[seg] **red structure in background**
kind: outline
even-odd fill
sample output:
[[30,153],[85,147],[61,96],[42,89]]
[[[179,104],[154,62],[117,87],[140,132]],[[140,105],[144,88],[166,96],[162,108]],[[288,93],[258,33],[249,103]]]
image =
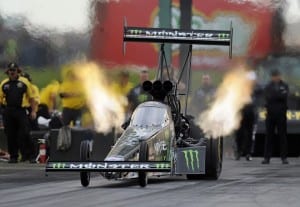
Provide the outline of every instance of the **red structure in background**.
[[[144,65],[152,68],[157,66],[158,56],[158,50],[155,44],[127,43],[125,57],[123,54],[123,25],[125,16],[129,26],[152,27],[156,26],[159,4],[158,0],[128,0],[123,1],[104,3],[98,2],[95,7],[96,11],[96,19],[92,33],[91,46],[91,59],[110,68],[119,65]],[[193,16],[192,23],[194,20],[195,26],[200,25],[200,28],[192,28],[195,29],[201,29],[201,24],[205,30],[205,26],[209,25],[216,28],[210,28],[215,29],[220,25],[225,24],[223,20],[227,18],[233,20],[234,33],[233,46],[234,58],[262,58],[270,52],[271,44],[271,31],[273,11],[269,8],[259,8],[255,5],[250,3],[235,3],[224,0],[212,0],[208,1],[194,1],[193,6]],[[227,51],[214,49],[206,51],[196,49],[194,53],[194,57],[203,58],[208,57],[210,61],[215,62],[218,60],[228,59]],[[178,64],[178,51],[175,49],[172,54],[173,63]],[[198,62],[193,62],[193,68],[199,68],[204,64],[210,64],[208,60],[208,63]],[[179,0],[173,0],[173,9],[176,15],[176,10],[179,6]],[[227,20],[228,25],[221,29],[229,28],[230,20]],[[246,26],[246,30],[241,26]],[[175,22],[173,18],[172,24]],[[248,35],[250,37],[243,38]]]

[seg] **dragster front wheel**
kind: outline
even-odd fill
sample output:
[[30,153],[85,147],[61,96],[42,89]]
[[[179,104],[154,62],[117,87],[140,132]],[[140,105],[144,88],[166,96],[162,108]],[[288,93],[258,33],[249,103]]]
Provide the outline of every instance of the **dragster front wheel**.
[[[148,146],[147,142],[143,141],[140,145],[139,154],[139,160],[140,162],[144,162],[148,161]],[[147,172],[139,172],[138,175],[139,183],[141,187],[145,187],[147,185],[148,181]]]
[[[85,140],[81,142],[80,149],[80,161],[90,161],[91,155],[90,145],[88,140]],[[87,187],[89,185],[90,181],[90,172],[80,172],[80,176],[81,184],[83,187]]]

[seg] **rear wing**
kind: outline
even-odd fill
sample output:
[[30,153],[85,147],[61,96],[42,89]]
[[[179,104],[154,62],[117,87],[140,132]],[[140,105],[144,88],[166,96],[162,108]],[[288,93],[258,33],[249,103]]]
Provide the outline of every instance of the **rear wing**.
[[229,30],[188,30],[178,29],[156,28],[131,27],[124,26],[123,38],[124,42],[128,41],[139,42],[164,43],[171,43],[188,44],[211,45],[229,46],[229,56],[232,57],[232,47],[233,29],[231,25]]

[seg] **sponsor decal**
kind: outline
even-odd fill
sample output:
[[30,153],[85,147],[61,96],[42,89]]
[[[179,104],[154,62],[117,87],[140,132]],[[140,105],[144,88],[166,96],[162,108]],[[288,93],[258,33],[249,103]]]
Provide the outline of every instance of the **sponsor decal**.
[[219,33],[218,36],[219,39],[229,39],[230,38],[230,34],[223,33]]
[[66,164],[64,163],[53,163],[52,166],[52,168],[59,169],[67,167],[66,166]]
[[183,150],[182,152],[184,155],[184,157],[187,169],[190,170],[194,171],[198,169],[200,169],[199,156],[199,152],[198,150],[194,150],[190,149],[191,150]]
[[171,167],[172,166],[168,163],[158,163],[157,165],[156,163],[156,168],[161,169],[167,169]]
[[228,33],[208,32],[206,32],[194,30],[186,32],[181,30],[174,30],[154,29],[143,29],[145,30],[137,29],[128,29],[127,31],[127,35],[135,35],[151,37],[162,37],[167,38],[165,37],[174,38],[181,38],[210,39],[216,39],[225,40],[230,38],[230,34]]
[[100,163],[94,162],[90,162],[88,163],[51,163],[49,167],[51,169],[99,169],[133,169],[131,170],[140,169],[166,169],[170,168],[170,163],[164,163],[162,162],[153,164],[149,163],[114,163],[104,162]]
[[165,142],[166,141],[161,141],[154,143],[154,148],[156,153],[162,153],[162,152],[167,150],[167,146]]
[[22,88],[23,87],[23,83],[22,82],[18,82],[17,85],[18,88]]
[[[286,113],[287,120],[300,120],[300,111],[294,111],[288,110]],[[266,119],[267,114],[266,110],[263,110],[259,111],[259,119],[263,121],[264,120]]]
[[10,88],[9,84],[5,84],[3,87],[4,90],[8,90]]
[[135,29],[132,29],[128,30],[128,33],[131,35],[138,35],[142,34],[142,30]]

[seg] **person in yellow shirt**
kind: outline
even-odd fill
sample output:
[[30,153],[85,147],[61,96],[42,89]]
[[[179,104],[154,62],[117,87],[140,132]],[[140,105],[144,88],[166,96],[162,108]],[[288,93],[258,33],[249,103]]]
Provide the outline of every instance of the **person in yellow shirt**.
[[86,100],[82,84],[78,79],[75,74],[74,70],[70,69],[70,70],[66,72],[64,79],[59,89],[59,96],[61,97],[62,109],[63,109],[62,114],[62,120],[64,125],[69,125],[72,123],[77,125],[76,121],[77,122],[81,122],[81,119],[82,113],[86,105]]
[[129,75],[128,71],[122,71],[118,74],[118,78],[116,83],[115,81],[112,85],[112,87],[113,91],[120,95],[126,96],[131,89],[133,88],[133,84],[129,81]]
[[[21,76],[21,70],[16,63],[10,62],[7,67],[6,74],[9,76],[1,82],[0,87],[0,103],[4,103],[4,111],[3,115],[5,131],[7,137],[8,147],[8,151],[10,155],[9,163],[18,163],[18,155],[19,149],[24,149],[25,140],[24,139],[29,136],[30,131],[29,128],[29,121],[27,115],[26,105],[29,99],[30,106],[34,109],[29,114],[31,119],[36,119],[36,103],[30,82],[25,78]],[[30,161],[34,161],[34,155],[30,154],[28,157]]]
[[[28,160],[32,163],[35,163],[36,150],[34,146],[34,141],[30,135],[31,134],[28,134],[24,136],[24,146],[20,148],[20,151],[22,156],[21,161],[24,162]],[[32,81],[30,74],[23,72],[21,75],[29,81],[32,90],[34,101],[35,107],[33,108],[31,107],[29,98],[25,101],[28,102],[25,104],[29,115],[33,109],[34,111],[35,109],[35,113],[37,113],[40,100],[39,93],[39,89]],[[39,127],[37,121],[37,115],[35,119],[32,119],[28,116],[30,131],[35,130],[39,130]]]
[[122,99],[120,100],[123,102],[123,106],[126,112],[128,112],[128,104],[127,95],[132,88],[133,88],[133,84],[129,81],[129,75],[128,71],[121,71],[118,75],[117,81],[112,83],[112,90],[119,98],[124,98],[124,100]]
[[[29,73],[23,72],[22,75],[25,78],[29,81],[30,85],[31,88],[33,93],[35,105],[34,110],[36,110],[35,113],[37,113],[38,107],[38,106],[40,102],[39,88],[32,82],[32,79]],[[32,120],[30,119],[29,118],[30,126],[31,130],[39,130],[38,124],[37,123],[37,119]],[[29,115],[32,109],[29,102],[30,102],[29,99],[27,99],[25,100],[26,104],[25,104],[29,113],[28,113]]]
[[38,116],[42,116],[48,119],[50,118],[52,113],[57,109],[57,99],[60,85],[58,81],[54,80],[44,88],[41,90],[40,95],[40,101],[38,113]]

